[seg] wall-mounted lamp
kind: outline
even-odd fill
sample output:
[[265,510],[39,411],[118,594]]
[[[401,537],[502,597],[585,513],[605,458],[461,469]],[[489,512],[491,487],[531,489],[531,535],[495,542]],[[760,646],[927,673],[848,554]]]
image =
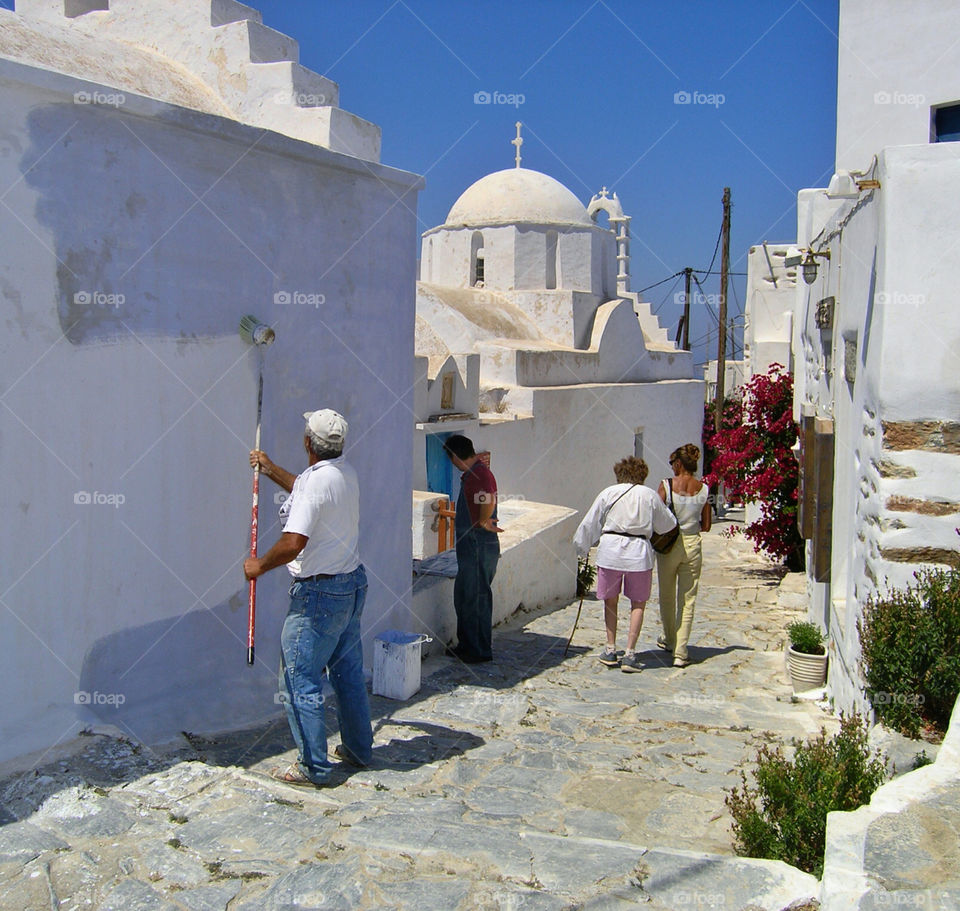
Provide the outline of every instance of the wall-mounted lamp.
[[818,270],[818,265],[814,257],[822,257],[829,261],[830,255],[830,251],[818,252],[808,250],[806,256],[802,264],[802,274],[805,283],[809,285],[816,281]]

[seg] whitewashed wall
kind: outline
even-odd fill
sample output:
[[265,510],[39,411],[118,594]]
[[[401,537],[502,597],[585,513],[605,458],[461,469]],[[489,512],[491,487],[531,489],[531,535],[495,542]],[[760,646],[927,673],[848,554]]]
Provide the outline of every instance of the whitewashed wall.
[[960,102],[960,60],[955,43],[960,23],[960,10],[951,0],[916,0],[907,4],[899,0],[844,0],[840,5],[839,40],[836,169],[868,169],[872,158],[884,146],[925,143],[930,139],[932,106]]
[[674,448],[690,441],[700,445],[703,404],[703,383],[692,379],[611,386],[575,386],[532,390],[535,418],[481,424],[474,434],[475,445],[491,451],[491,463],[502,496],[556,503],[584,512],[601,489],[614,483],[613,464],[623,458],[634,455],[635,433],[643,433],[643,456],[650,468],[649,486],[655,486],[658,480],[671,474],[666,459]]
[[[835,420],[836,435],[831,584],[810,583],[813,615],[829,629],[834,646],[829,682],[838,708],[863,707],[856,622],[868,596],[912,582],[916,569],[956,560],[959,542],[955,530],[960,521],[960,320],[956,306],[955,270],[951,268],[960,235],[954,216],[960,205],[960,146],[953,144],[889,147],[879,155],[880,189],[843,204],[823,222],[801,219],[800,245],[819,237],[815,249],[831,249],[831,259],[812,286],[798,286],[798,405],[810,404],[818,414]],[[832,330],[822,331],[813,324],[817,302],[830,295],[838,302]],[[845,341],[854,345],[853,382],[845,377]],[[809,194],[803,212],[835,210],[836,204],[818,206]]]
[[[303,468],[302,411],[327,405],[343,412],[351,426],[347,450],[362,486],[362,554],[371,574],[366,640],[409,605],[409,515],[413,346],[416,177],[256,129],[128,94],[121,106],[73,103],[75,91],[111,93],[111,88],[0,60],[1,184],[9,188],[0,215],[0,303],[3,315],[1,440],[6,481],[0,494],[5,521],[0,537],[3,571],[0,760],[74,735],[89,720],[113,722],[136,738],[236,726],[273,713],[280,622],[286,606],[285,572],[270,573],[260,584],[256,667],[245,665],[246,591],[240,564],[249,543],[250,472],[247,460],[255,423],[256,358],[237,336],[238,321],[248,311],[276,325],[277,343],[266,352],[263,447],[289,470]],[[276,540],[274,485],[263,481],[261,536],[264,548]],[[77,692],[99,693],[89,706],[75,704]]]
[[773,363],[779,363],[792,373],[794,368],[791,344],[793,312],[796,298],[798,267],[786,268],[784,261],[788,246],[784,244],[761,244],[750,248],[748,254],[744,338],[745,380],[756,374],[766,374]]

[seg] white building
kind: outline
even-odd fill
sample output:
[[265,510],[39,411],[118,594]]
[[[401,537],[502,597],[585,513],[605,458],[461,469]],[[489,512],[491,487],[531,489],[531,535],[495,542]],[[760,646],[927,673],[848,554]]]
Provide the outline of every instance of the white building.
[[[0,10],[0,304],[6,329],[0,341],[0,428],[4,463],[2,553],[0,760],[74,736],[86,724],[110,722],[137,739],[236,726],[274,714],[279,627],[287,603],[284,571],[268,574],[259,585],[256,666],[245,665],[247,587],[240,566],[249,544],[251,474],[247,460],[256,422],[257,358],[236,331],[246,312],[274,324],[278,340],[266,353],[263,448],[290,470],[304,466],[301,412],[324,405],[339,409],[351,423],[347,451],[362,484],[362,555],[371,572],[365,634],[368,640],[410,602],[409,515],[413,345],[417,176],[378,164],[379,129],[337,107],[337,86],[298,65],[296,42],[261,25],[258,12],[229,0],[17,0],[16,11]],[[276,540],[274,487],[264,479],[261,499],[260,546]]]
[[[598,491],[613,482],[613,462],[628,455],[641,455],[651,466],[650,485],[669,473],[665,458],[677,445],[701,439],[703,381],[693,378],[692,354],[675,347],[645,301],[629,290],[629,223],[616,196],[603,190],[585,206],[555,178],[521,166],[482,176],[455,201],[445,222],[423,234],[420,281],[417,287],[418,420],[414,458],[414,487],[436,491],[451,490],[450,468],[439,443],[446,432],[464,432],[490,453],[503,498],[521,498],[586,510]],[[609,227],[597,223],[605,212]]]
[[796,408],[804,451],[803,507],[812,613],[832,638],[829,685],[838,708],[864,707],[857,623],[867,598],[889,587],[911,583],[915,570],[932,565],[960,565],[956,528],[960,522],[960,324],[954,271],[960,239],[960,59],[954,46],[960,29],[960,7],[933,0],[904,5],[894,0],[842,0],[840,14],[836,173],[827,188],[800,191],[798,207],[798,244],[807,255],[810,284],[799,282],[794,330]]
[[784,367],[792,374],[794,370],[792,347],[793,314],[797,291],[797,267],[784,265],[790,247],[784,244],[763,243],[749,248],[747,260],[747,277],[744,332],[744,374],[742,382],[748,381],[752,376],[766,374],[772,364],[777,363]]

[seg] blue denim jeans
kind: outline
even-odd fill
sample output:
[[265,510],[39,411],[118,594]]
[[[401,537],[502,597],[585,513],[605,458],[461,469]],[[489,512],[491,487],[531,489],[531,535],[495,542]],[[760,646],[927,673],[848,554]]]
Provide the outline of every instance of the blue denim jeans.
[[324,717],[323,682],[327,674],[337,698],[338,718],[343,745],[350,755],[361,762],[369,763],[372,752],[372,732],[368,697],[363,672],[360,621],[367,589],[366,572],[362,564],[355,570],[325,579],[295,580],[290,588],[290,607],[281,632],[281,666],[279,680],[280,698],[284,704],[291,731],[299,752],[299,763],[305,774],[315,782],[325,781],[333,768],[327,757],[327,742]]
[[457,619],[458,648],[477,658],[488,659],[492,658],[492,596],[491,585],[495,575],[500,555],[500,546],[497,534],[480,528],[474,528],[457,538],[456,547],[458,571],[454,586],[454,603]]

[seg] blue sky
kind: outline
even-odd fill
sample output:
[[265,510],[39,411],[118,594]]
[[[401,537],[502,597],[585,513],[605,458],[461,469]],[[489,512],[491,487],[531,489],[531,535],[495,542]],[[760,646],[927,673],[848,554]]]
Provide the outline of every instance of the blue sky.
[[[791,240],[796,236],[795,197],[800,188],[825,185],[833,169],[836,120],[837,0],[707,0],[667,3],[648,0],[484,0],[475,3],[426,0],[253,0],[268,25],[299,40],[302,64],[340,83],[340,107],[378,124],[383,132],[382,162],[427,176],[419,207],[421,231],[441,223],[461,191],[483,175],[513,165],[515,121],[524,121],[523,165],[555,176],[585,202],[603,185],[617,191],[627,215],[632,215],[632,288],[643,289],[687,266],[707,269],[720,228],[722,187],[730,185],[733,199],[731,258],[733,271],[743,272],[750,244]],[[673,300],[683,287],[678,279],[645,292],[673,336],[681,309]],[[716,346],[716,321],[701,304],[692,314],[691,339],[701,361],[709,328]],[[474,95],[481,91],[523,96],[522,104],[475,104]],[[719,291],[719,275],[700,279],[709,295]],[[743,303],[744,277],[738,276],[732,289]],[[676,103],[677,92],[689,93],[691,103]],[[731,293],[730,315],[738,314],[738,303]]]

